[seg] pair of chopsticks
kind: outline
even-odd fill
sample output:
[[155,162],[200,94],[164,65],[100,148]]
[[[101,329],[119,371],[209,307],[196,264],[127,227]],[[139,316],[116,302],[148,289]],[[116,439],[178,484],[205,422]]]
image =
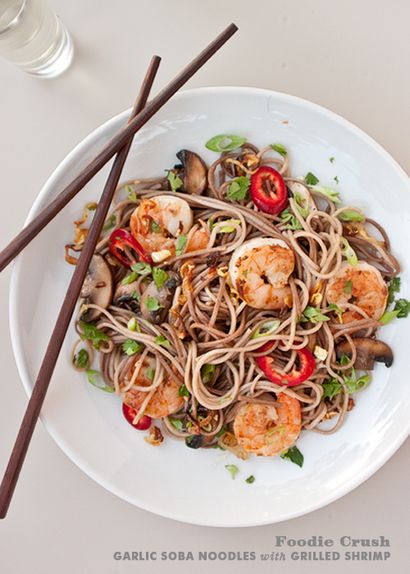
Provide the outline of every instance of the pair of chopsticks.
[[26,226],[0,254],[0,270],[1,272],[91,179],[113,156],[117,153],[107,180],[80,256],[71,280],[47,348],[0,487],[0,517],[5,519],[18,479],[49,385],[67,331],[90,263],[104,223],[135,133],[221,48],[237,30],[237,26],[232,23],[219,35],[194,59],[154,98],[147,104],[148,97],[160,63],[160,58],[156,55],[151,60],[130,118],[128,124],[118,132],[106,146],[63,191]]

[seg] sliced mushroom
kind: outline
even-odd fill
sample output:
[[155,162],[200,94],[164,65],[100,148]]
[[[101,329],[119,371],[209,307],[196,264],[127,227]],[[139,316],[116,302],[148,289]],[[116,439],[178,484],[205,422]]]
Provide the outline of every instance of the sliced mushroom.
[[176,154],[183,167],[183,174],[184,190],[190,194],[199,194],[203,193],[207,186],[207,167],[203,160],[195,153],[191,151],[183,149]]
[[[384,363],[386,367],[390,367],[393,362],[393,353],[390,347],[385,343],[379,340],[362,337],[358,337],[352,339],[354,345],[356,349],[356,359],[354,365],[354,367],[360,370],[373,370],[375,361]],[[350,357],[351,355],[351,347],[347,339],[344,342],[339,344],[336,349],[337,358],[340,358],[344,354]]]
[[[105,309],[110,305],[112,297],[113,285],[111,270],[104,258],[100,255],[94,255],[92,259],[85,279],[82,287],[80,305],[87,305],[94,304]],[[102,313],[96,309],[87,309],[80,317],[86,321],[95,321]]]
[[114,294],[113,303],[115,306],[123,308],[130,310],[134,312],[138,312],[140,308],[140,303],[138,294],[137,289],[137,282],[135,281],[126,285],[121,283],[117,286]]
[[149,284],[141,296],[140,306],[143,317],[148,321],[154,324],[159,324],[164,320],[169,310],[172,303],[173,295],[176,286],[180,283],[180,279],[176,273],[168,272],[169,278],[159,289],[153,281]]

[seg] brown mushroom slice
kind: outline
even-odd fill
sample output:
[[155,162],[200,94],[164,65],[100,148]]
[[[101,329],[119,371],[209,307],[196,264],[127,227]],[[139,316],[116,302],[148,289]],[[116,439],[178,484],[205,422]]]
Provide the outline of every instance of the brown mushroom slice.
[[184,149],[175,154],[183,166],[183,177],[184,189],[187,193],[199,195],[203,193],[207,186],[207,167],[206,165],[199,155],[189,150]]
[[116,288],[114,293],[113,302],[114,305],[134,312],[138,312],[140,308],[139,297],[137,289],[137,281],[135,281],[130,283],[126,284],[119,283]]
[[[89,268],[82,287],[80,305],[87,305],[93,304],[106,309],[110,304],[112,299],[113,283],[111,271],[109,266],[102,255],[93,255]],[[86,321],[95,321],[102,313],[97,309],[87,309],[80,317]]]
[[[384,363],[386,367],[390,367],[393,362],[393,353],[390,347],[382,341],[375,339],[363,337],[359,337],[351,339],[356,349],[356,359],[354,365],[354,367],[360,370],[373,370],[375,361]],[[338,359],[344,354],[350,357],[351,355],[351,347],[348,341],[346,340],[336,347],[336,355]]]

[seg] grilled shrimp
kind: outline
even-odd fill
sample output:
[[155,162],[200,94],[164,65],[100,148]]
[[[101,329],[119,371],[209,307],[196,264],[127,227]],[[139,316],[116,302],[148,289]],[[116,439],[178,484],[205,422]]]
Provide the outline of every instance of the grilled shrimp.
[[[179,385],[177,381],[165,374],[163,380],[156,389],[145,408],[144,413],[154,419],[162,418],[178,411],[184,403],[184,399],[178,395]],[[137,386],[150,386],[152,383],[152,379],[149,375],[154,372],[155,366],[155,358],[146,358],[143,363],[134,384]],[[137,411],[141,408],[143,402],[147,396],[146,392],[130,387],[132,388],[124,393],[123,399],[126,404]],[[130,370],[133,371],[135,367],[136,361]]]
[[193,221],[193,216],[191,208],[186,201],[180,198],[164,195],[160,195],[155,197],[147,199],[143,199],[131,215],[130,222],[131,233],[140,243],[147,253],[151,254],[168,251],[167,257],[175,256],[177,238],[182,234],[186,234],[191,229]]
[[265,456],[275,456],[286,450],[294,444],[301,432],[301,413],[299,401],[280,392],[274,405],[265,404],[245,403],[239,410],[235,418],[233,427],[235,436],[238,442],[246,451]]
[[229,266],[229,273],[231,282],[241,298],[250,306],[259,309],[280,309],[291,305],[291,293],[288,284],[289,275],[294,271],[295,259],[293,252],[283,240],[272,238],[255,238],[245,242],[233,252]]
[[[354,266],[344,262],[337,274],[329,280],[326,289],[326,296],[329,303],[338,305],[348,303],[354,304],[367,313],[368,317],[378,320],[383,314],[386,307],[388,295],[388,288],[378,269],[364,261],[360,261]],[[347,310],[342,315],[343,323],[348,323],[355,320],[362,319],[361,315],[353,310]]]

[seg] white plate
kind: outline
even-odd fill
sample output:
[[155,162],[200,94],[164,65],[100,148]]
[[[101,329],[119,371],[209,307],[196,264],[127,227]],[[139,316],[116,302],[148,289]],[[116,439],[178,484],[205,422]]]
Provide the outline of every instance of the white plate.
[[[352,490],[375,472],[397,449],[409,433],[410,395],[408,391],[410,360],[408,345],[409,321],[399,319],[383,330],[383,338],[394,348],[395,360],[392,368],[377,367],[370,387],[358,397],[357,404],[340,431],[330,437],[304,431],[298,444],[306,459],[302,469],[282,459],[254,458],[244,463],[217,450],[191,450],[181,443],[168,440],[160,448],[153,448],[122,417],[120,399],[91,387],[70,365],[70,348],[75,334],[70,330],[57,365],[42,414],[42,419],[53,438],[74,462],[98,483],[129,502],[157,514],[194,524],[220,526],[246,526],[273,523],[304,514],[323,506]],[[329,111],[306,101],[283,94],[257,89],[223,87],[186,91],[173,98],[137,136],[124,171],[124,177],[159,175],[176,162],[175,153],[182,148],[197,150],[209,163],[216,157],[203,146],[210,137],[219,133],[238,133],[260,146],[275,142],[283,143],[289,150],[292,173],[298,176],[312,170],[324,185],[336,185],[332,177],[338,176],[343,200],[360,207],[385,226],[404,270],[402,276],[403,294],[409,296],[410,192],[408,177],[384,150],[356,127]],[[19,257],[13,271],[10,302],[12,342],[19,370],[26,392],[30,391],[72,271],[64,260],[64,245],[73,235],[72,221],[78,217],[86,201],[97,200],[108,172],[107,168],[97,176]],[[126,121],[129,112],[124,112],[100,127],[75,148],[50,177],[31,210],[28,221],[32,219]],[[240,474],[233,481],[224,466],[233,462],[239,466]],[[252,474],[257,478],[251,486],[243,480]]]

